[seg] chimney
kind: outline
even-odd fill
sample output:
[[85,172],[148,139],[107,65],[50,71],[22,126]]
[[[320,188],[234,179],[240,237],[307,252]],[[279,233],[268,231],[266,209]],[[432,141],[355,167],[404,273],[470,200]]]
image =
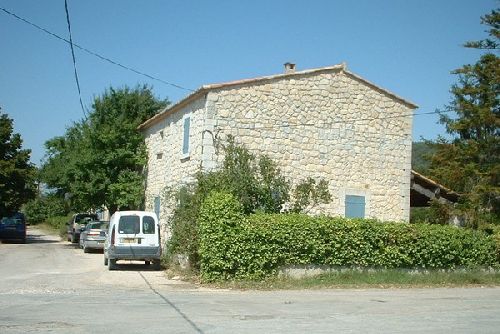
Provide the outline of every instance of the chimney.
[[284,64],[285,75],[286,74],[295,73],[296,67],[295,69],[296,64],[288,62]]

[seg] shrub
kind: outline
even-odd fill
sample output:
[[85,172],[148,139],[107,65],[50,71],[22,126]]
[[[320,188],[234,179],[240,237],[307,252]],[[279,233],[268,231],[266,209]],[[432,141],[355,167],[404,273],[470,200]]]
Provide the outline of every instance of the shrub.
[[383,223],[373,220],[351,220],[342,218],[312,217],[296,214],[257,214],[244,218],[237,210],[232,198],[222,194],[209,198],[203,205],[204,213],[200,218],[200,237],[202,246],[200,250],[202,280],[211,281],[226,279],[260,279],[276,274],[280,266],[293,265],[307,265],[352,266],[390,268],[449,268],[477,266],[491,266],[499,265],[494,238],[481,232],[449,226],[429,225],[415,225],[400,223]]
[[236,200],[234,196],[228,193],[212,192],[203,203],[200,209],[200,219],[199,233],[201,236],[199,252],[203,254],[200,265],[202,279],[210,281],[220,278],[226,279],[235,275],[240,266],[238,255],[239,249],[232,244],[234,240],[236,245],[241,243],[236,240],[241,234],[239,227],[244,218],[242,205]]
[[[166,261],[175,262],[175,254],[187,255],[191,269],[199,269],[199,249],[198,222],[201,205],[211,192],[216,191],[231,194],[239,202],[244,213],[248,214],[257,212],[274,213],[280,212],[285,202],[289,200],[290,184],[282,175],[276,163],[264,155],[258,157],[251,153],[246,147],[236,144],[230,136],[224,150],[224,160],[220,169],[205,173],[199,172],[196,177],[196,182],[188,186],[184,186],[176,191],[168,188],[164,193],[166,198],[174,199],[176,205],[169,223],[172,229],[172,235],[167,244]],[[320,203],[325,203],[331,200],[326,181],[321,180],[316,184],[315,180],[310,178],[298,185],[294,195],[299,194],[300,204],[293,205],[293,210],[300,211]]]

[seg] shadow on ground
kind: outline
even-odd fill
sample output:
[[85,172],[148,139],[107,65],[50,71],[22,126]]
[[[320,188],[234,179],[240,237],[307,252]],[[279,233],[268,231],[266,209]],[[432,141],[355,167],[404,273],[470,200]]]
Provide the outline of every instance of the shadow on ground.
[[123,262],[117,262],[115,271],[160,271],[164,269],[155,269],[155,268],[152,264],[150,265],[143,264],[136,262],[131,263]]

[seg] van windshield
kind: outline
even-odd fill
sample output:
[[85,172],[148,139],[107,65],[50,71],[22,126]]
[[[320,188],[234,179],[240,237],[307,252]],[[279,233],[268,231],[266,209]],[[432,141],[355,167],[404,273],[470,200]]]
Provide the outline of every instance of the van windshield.
[[118,230],[120,234],[138,234],[140,231],[140,217],[138,216],[121,216],[119,220]]

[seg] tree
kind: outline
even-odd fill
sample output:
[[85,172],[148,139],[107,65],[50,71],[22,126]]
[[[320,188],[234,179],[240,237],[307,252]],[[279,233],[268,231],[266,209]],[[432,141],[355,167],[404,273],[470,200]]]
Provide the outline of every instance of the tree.
[[20,135],[13,132],[13,120],[9,118],[6,114],[0,112],[0,217],[10,215],[19,210],[22,204],[26,202],[35,195],[35,186],[34,181],[36,169],[29,161],[31,152],[29,149],[22,149],[22,140]]
[[42,168],[42,178],[49,186],[57,188],[60,195],[69,194],[73,209],[78,210],[96,209],[105,206],[112,212],[118,209],[139,208],[143,205],[144,187],[143,170],[147,157],[143,137],[136,127],[168,105],[168,101],[155,98],[148,86],[134,88],[110,89],[95,99],[87,119],[81,121],[68,128],[64,136],[53,138],[46,142],[47,155]]
[[[499,137],[500,113],[499,95],[500,91],[500,61],[498,56],[491,52],[482,55],[474,65],[467,64],[451,73],[458,74],[458,82],[452,86],[451,91],[453,98],[450,104],[440,113],[440,122],[446,126],[446,132],[452,136],[451,141],[440,137],[435,144],[437,150],[432,159],[430,170],[431,174],[441,182],[451,188],[463,194],[462,199],[462,205],[471,225],[477,225],[477,219],[480,215],[487,214],[497,221],[500,213],[500,141]],[[494,10],[482,18],[482,22],[490,27],[489,32],[490,38],[479,41],[465,43],[466,47],[486,49],[492,50],[498,47],[500,16],[498,10]]]

